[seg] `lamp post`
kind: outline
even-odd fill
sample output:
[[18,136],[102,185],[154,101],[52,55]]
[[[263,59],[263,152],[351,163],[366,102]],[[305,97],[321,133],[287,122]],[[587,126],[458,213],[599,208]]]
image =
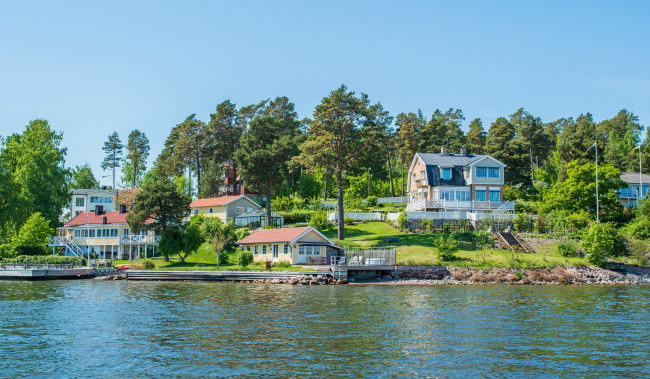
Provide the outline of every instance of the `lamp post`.
[[637,208],[638,208],[640,200],[643,196],[642,191],[642,176],[641,157],[641,145],[637,145],[633,150],[639,149],[639,189],[637,195]]
[[596,213],[597,223],[599,224],[599,203],[598,182],[598,164],[597,145],[597,141],[595,141],[595,143],[585,152],[588,152],[591,148],[595,147],[595,166],[596,186]]

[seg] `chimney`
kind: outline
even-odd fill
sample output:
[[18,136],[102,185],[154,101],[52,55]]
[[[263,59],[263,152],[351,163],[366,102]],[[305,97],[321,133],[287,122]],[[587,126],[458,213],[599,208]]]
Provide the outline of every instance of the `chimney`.
[[447,146],[441,146],[441,154],[447,154]]
[[464,154],[463,155],[467,154],[466,148],[465,146],[461,146],[460,150],[460,154]]
[[120,204],[119,207],[119,213],[122,214],[126,213],[126,205],[124,204]]
[[95,208],[95,215],[102,215],[104,213],[103,210],[103,206],[99,205],[98,204]]

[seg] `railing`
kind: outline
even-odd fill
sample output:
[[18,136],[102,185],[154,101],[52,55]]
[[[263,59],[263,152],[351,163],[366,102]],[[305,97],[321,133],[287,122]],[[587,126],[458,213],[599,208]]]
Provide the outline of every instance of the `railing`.
[[160,240],[160,236],[133,235],[128,235],[130,236],[123,236],[119,239],[121,243],[132,244],[158,243]]
[[84,267],[86,267],[79,264],[39,264],[19,263],[21,264],[15,263],[7,263],[3,264],[0,264],[0,268],[7,269],[21,269],[44,270],[69,269]]
[[408,196],[404,196],[402,197],[388,197],[378,198],[377,202],[379,203],[377,204],[401,204],[408,203]]
[[433,209],[439,208],[446,209],[473,210],[497,210],[502,209],[505,211],[514,211],[514,201],[494,202],[484,201],[464,201],[442,200],[421,200],[409,202],[406,210],[418,211],[416,210]]
[[[365,220],[370,221],[376,221],[381,220],[381,213],[352,213],[344,212],[344,218],[351,218],[356,221],[361,221]],[[333,212],[328,214],[328,219],[330,222],[334,222],[338,221],[338,212]]]
[[392,247],[382,247],[378,248],[353,249],[346,251],[345,257],[330,257],[330,263],[333,266],[392,266],[396,265],[396,250]]
[[416,186],[419,187],[427,187],[428,185],[428,183],[426,179],[422,178],[423,179],[419,179],[415,180]]
[[64,247],[68,250],[74,255],[79,256],[83,256],[84,254],[83,250],[71,239],[65,236],[50,236],[49,239],[49,246],[60,246]]

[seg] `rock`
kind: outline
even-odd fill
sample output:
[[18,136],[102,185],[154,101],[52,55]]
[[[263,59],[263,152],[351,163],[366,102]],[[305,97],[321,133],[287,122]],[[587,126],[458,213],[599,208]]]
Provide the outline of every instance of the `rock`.
[[299,278],[295,277],[293,278],[289,281],[289,284],[294,284],[292,285],[298,284],[299,280],[300,282]]
[[309,285],[320,285],[320,281],[319,283],[317,280],[313,280],[309,282]]

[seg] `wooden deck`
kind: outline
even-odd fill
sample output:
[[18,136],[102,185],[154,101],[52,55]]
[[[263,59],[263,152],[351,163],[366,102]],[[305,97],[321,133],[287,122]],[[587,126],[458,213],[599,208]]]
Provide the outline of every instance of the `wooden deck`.
[[8,269],[0,269],[0,280],[6,280],[10,279],[21,280],[36,280],[59,279],[74,279],[89,278],[93,276],[93,268],[80,268],[58,269],[32,269],[10,268]]

